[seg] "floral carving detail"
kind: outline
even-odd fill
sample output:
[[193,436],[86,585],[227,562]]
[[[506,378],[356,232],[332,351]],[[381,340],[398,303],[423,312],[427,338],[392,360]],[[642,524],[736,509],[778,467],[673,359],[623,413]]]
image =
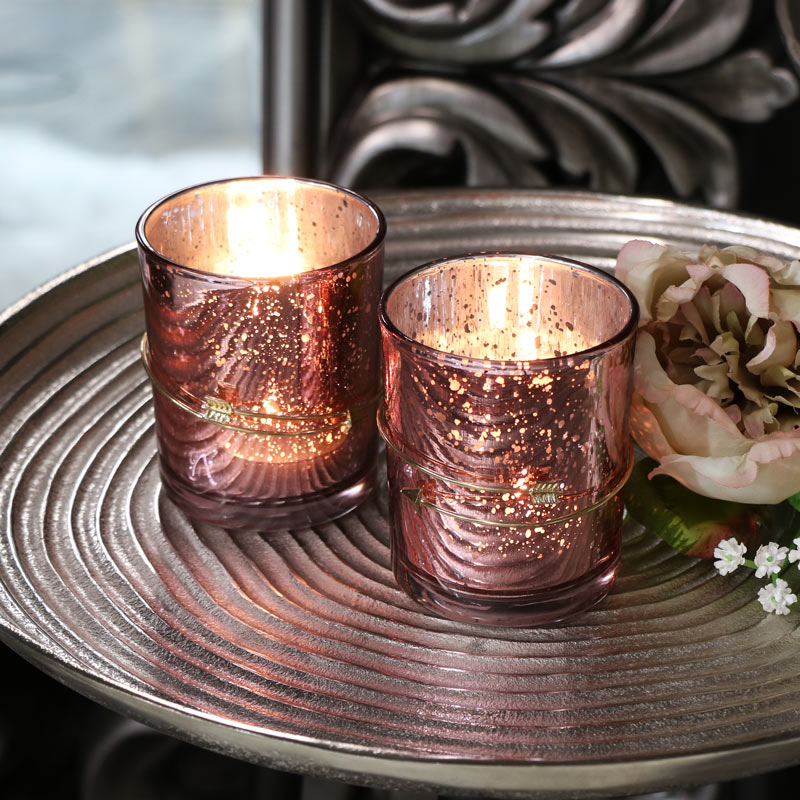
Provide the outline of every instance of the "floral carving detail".
[[[354,114],[341,123],[329,177],[344,182],[370,182],[370,167],[391,153],[400,161],[411,151],[432,159],[460,159],[462,180],[469,185],[581,185],[602,191],[631,192],[639,185],[640,160],[636,154],[643,144],[654,153],[677,196],[698,196],[716,206],[735,206],[739,194],[736,149],[721,120],[760,122],[798,97],[798,83],[790,71],[774,67],[766,54],[756,50],[733,51],[752,12],[752,0],[672,0],[664,4],[631,0],[351,0],[372,33],[395,51],[405,74],[387,71],[367,92]],[[503,118],[512,118],[513,141],[503,134]],[[395,164],[392,179],[402,183],[403,171]],[[522,143],[521,126],[537,148]],[[454,96],[470,103],[453,106]]]

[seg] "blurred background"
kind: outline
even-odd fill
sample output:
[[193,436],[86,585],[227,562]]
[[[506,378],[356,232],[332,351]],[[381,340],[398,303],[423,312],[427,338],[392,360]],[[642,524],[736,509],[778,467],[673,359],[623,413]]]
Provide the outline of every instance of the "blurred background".
[[793,0],[458,0],[0,0],[0,42],[0,308],[73,265],[132,240],[135,221],[146,206],[163,195],[198,182],[265,171],[317,177],[360,188],[470,185],[571,188],[661,196],[739,210],[800,224],[800,160],[796,156],[800,7]]
[[260,172],[261,11],[256,0],[4,0],[0,1],[0,272],[0,306],[4,307],[38,285],[66,269],[114,247],[132,241],[135,221],[149,203],[179,188],[215,178]]

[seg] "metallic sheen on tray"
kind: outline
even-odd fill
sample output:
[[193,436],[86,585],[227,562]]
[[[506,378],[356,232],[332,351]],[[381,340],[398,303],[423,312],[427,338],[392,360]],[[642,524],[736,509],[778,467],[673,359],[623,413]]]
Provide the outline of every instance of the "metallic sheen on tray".
[[[164,494],[159,475],[150,386],[138,356],[144,321],[136,249],[125,247],[73,270],[4,313],[0,323],[0,640],[68,686],[171,735],[271,767],[390,788],[401,786],[451,796],[460,794],[553,800],[625,795],[735,778],[796,763],[800,753],[800,614],[765,618],[750,577],[736,574],[720,579],[709,561],[685,558],[631,520],[624,521],[622,564],[614,588],[603,603],[568,622],[532,629],[479,627],[429,614],[396,587],[389,564],[387,498],[382,486],[354,512],[330,524],[291,533],[233,532],[187,519]],[[621,244],[648,233],[691,249],[709,241],[735,241],[789,260],[800,255],[800,229],[740,215],[655,200],[582,193],[476,190],[375,195],[390,224],[386,253],[389,280],[431,258],[488,247],[558,253],[605,268],[612,267]]]

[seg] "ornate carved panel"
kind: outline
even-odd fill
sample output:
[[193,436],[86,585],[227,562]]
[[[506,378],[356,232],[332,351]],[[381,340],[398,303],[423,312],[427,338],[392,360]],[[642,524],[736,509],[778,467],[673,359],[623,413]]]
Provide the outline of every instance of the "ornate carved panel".
[[268,170],[311,174],[354,186],[450,185],[491,186],[570,186],[624,193],[639,192],[678,196],[728,208],[739,204],[741,176],[761,154],[757,132],[764,130],[768,148],[777,140],[769,124],[778,109],[797,108],[798,81],[788,66],[797,55],[798,3],[785,0],[611,0],[266,0],[267,100],[265,160]]

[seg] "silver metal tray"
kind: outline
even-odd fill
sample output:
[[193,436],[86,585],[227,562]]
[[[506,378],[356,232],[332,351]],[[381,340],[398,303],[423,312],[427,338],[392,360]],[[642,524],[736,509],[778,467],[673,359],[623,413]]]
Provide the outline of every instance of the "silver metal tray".
[[[290,534],[234,533],[189,521],[160,495],[148,386],[137,356],[142,324],[136,255],[127,247],[78,268],[9,309],[0,322],[0,629],[2,640],[43,670],[103,704],[184,739],[254,762],[366,784],[434,786],[454,793],[555,797],[597,796],[724,779],[800,761],[800,612],[766,617],[757,602],[755,584],[737,576],[715,577],[709,563],[683,558],[633,524],[627,526],[621,579],[603,605],[567,623],[527,631],[472,627],[429,616],[399,592],[389,570],[385,492],[339,522]],[[658,201],[573,193],[461,191],[375,196],[389,218],[387,277],[437,256],[492,249],[546,251],[610,268],[618,248],[631,237],[649,237],[694,247],[705,241],[749,244],[787,258],[800,255],[800,231],[753,218]]]

